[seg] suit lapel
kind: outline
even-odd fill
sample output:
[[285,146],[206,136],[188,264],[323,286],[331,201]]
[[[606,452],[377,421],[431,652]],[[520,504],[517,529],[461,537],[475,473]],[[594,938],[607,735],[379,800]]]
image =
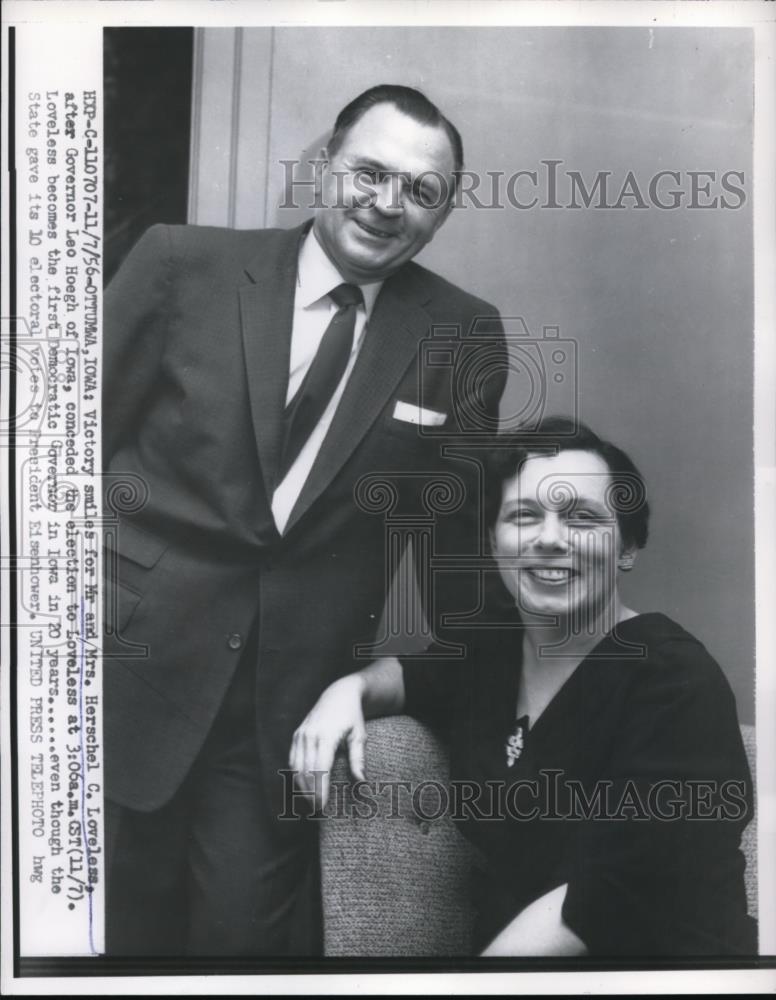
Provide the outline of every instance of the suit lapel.
[[289,373],[291,338],[299,246],[308,225],[279,234],[279,250],[258,256],[244,272],[250,280],[239,288],[241,325],[252,420],[267,497],[271,500],[279,458],[280,430],[285,404]]
[[328,486],[350,456],[386,404],[409,365],[417,355],[420,342],[428,333],[429,317],[421,303],[429,298],[408,270],[387,280],[381,291],[369,322],[363,344],[330,427],[286,526],[286,534],[291,530]]

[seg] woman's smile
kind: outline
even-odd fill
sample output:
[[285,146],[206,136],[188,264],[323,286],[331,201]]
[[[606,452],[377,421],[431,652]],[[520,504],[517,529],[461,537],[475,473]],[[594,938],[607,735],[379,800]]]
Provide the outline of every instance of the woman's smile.
[[570,568],[562,568],[538,567],[532,567],[526,568],[522,571],[527,574],[533,579],[545,584],[552,586],[567,585],[576,575],[574,570]]
[[609,502],[611,479],[608,468],[602,458],[593,452],[567,450],[551,456],[529,456],[516,475],[504,483],[501,508],[492,536],[493,553],[505,584],[515,599],[519,610],[526,615],[549,616],[556,621],[572,619],[590,634],[609,617],[604,613],[616,597],[617,560],[622,546],[617,520]]

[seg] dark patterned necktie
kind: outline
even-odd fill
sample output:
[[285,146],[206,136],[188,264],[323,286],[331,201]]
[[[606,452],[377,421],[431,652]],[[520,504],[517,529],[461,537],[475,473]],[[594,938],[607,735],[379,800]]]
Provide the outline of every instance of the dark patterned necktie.
[[327,326],[314,358],[297,392],[286,407],[284,418],[285,431],[279,471],[279,482],[284,478],[327,407],[346,369],[352,348],[357,308],[364,300],[359,286],[343,283],[331,291],[329,296],[339,308]]

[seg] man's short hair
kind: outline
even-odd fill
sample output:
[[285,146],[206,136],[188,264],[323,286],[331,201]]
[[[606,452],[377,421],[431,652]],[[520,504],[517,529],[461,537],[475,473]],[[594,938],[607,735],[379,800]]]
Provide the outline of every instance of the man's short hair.
[[453,154],[455,184],[458,185],[460,172],[463,168],[464,158],[462,139],[457,129],[423,93],[416,89],[399,85],[381,84],[364,91],[343,108],[338,115],[328,145],[330,155],[338,150],[347,132],[370,108],[383,103],[391,104],[401,112],[420,124],[443,129],[449,139]]

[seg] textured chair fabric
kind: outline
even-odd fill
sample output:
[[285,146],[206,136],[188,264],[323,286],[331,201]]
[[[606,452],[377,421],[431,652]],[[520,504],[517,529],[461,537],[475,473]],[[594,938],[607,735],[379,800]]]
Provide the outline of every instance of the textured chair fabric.
[[[746,859],[745,881],[749,914],[756,918],[758,914],[758,892],[757,877],[758,873],[757,856],[757,797],[755,793],[755,815],[744,831],[741,841],[741,848]],[[754,784],[756,789],[756,751],[755,726],[741,725],[741,732]]]
[[344,793],[330,796],[327,819],[321,823],[321,866],[325,954],[341,956],[420,956],[465,954],[469,951],[473,916],[469,902],[475,851],[455,828],[448,814],[433,819],[443,805],[439,791],[449,780],[447,756],[439,740],[424,726],[407,716],[369,721],[367,748],[367,783],[359,803],[353,793],[344,757],[338,756],[331,781],[343,783]]
[[[321,830],[321,865],[325,954],[333,956],[435,956],[471,954],[473,915],[470,904],[472,877],[476,877],[477,853],[458,832],[448,814],[434,818],[445,806],[443,789],[450,777],[445,748],[432,732],[412,718],[401,716],[369,721],[367,728],[367,783],[360,791],[352,785],[345,759],[340,754],[333,769],[333,792]],[[757,914],[756,817],[745,831],[741,845],[747,860],[746,885],[750,914]],[[755,734],[752,726],[741,727],[753,777],[755,773]],[[415,790],[401,789],[401,782]]]

